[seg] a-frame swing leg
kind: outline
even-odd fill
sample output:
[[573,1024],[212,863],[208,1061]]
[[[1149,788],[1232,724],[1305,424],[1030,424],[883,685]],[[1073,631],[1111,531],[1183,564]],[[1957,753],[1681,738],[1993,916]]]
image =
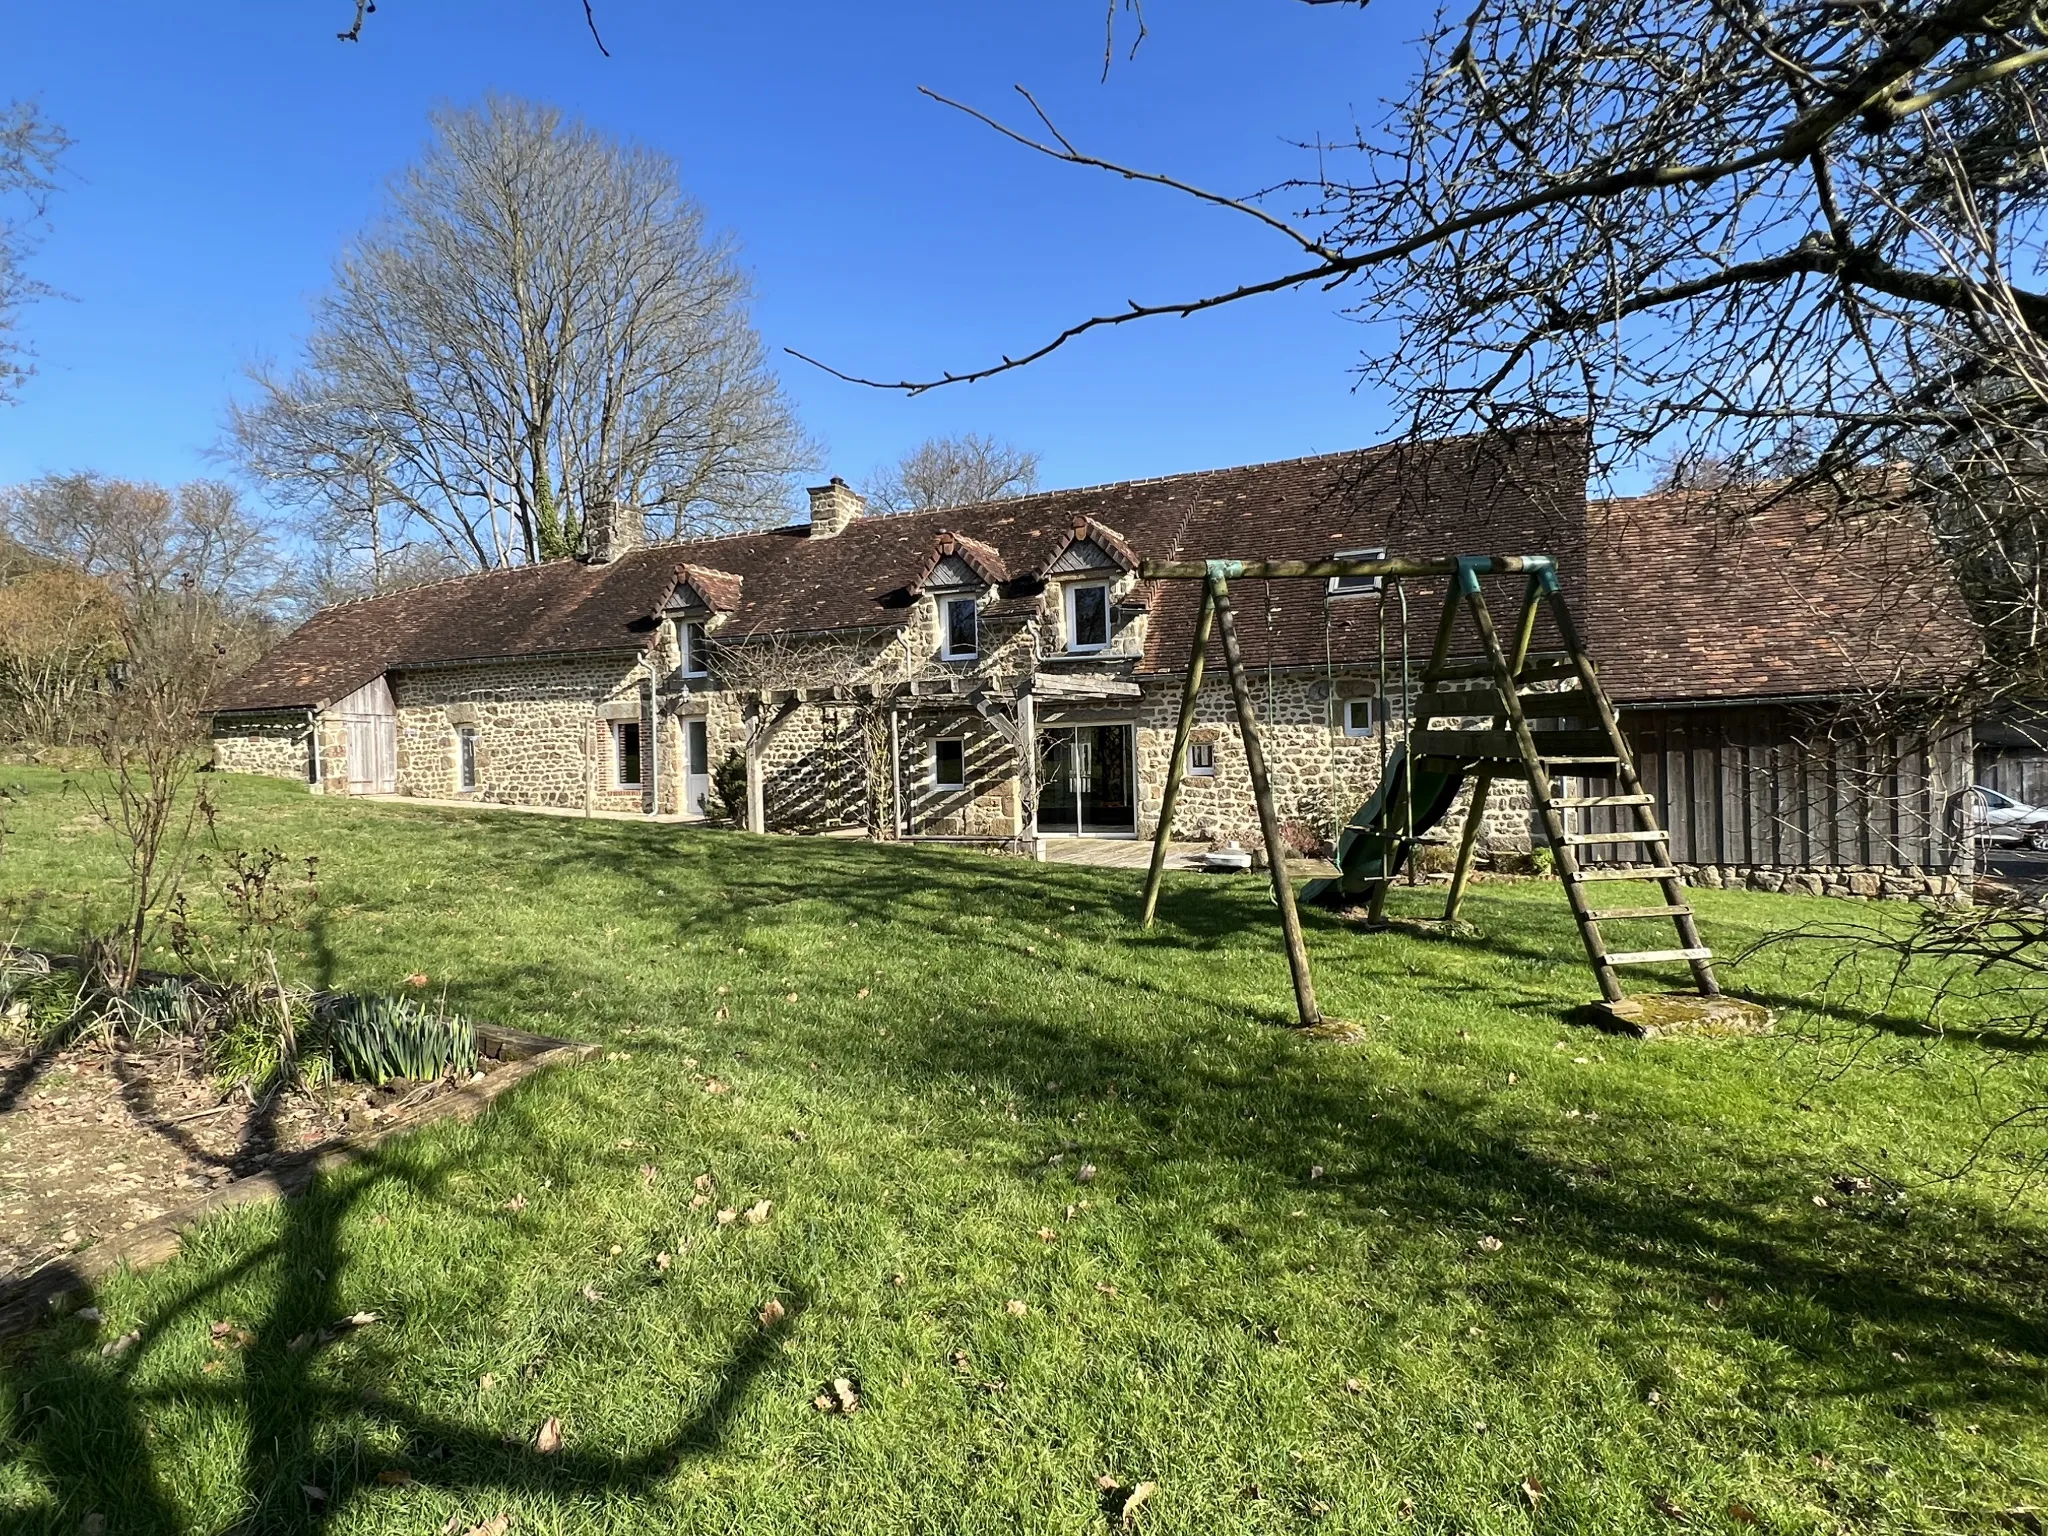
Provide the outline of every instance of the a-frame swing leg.
[[1444,917],[1446,922],[1456,921],[1468,881],[1478,835],[1482,824],[1492,778],[1492,769],[1482,768],[1477,771],[1461,839],[1459,852],[1448,893]]
[[1548,841],[1555,852],[1558,870],[1604,1000],[1618,1003],[1623,995],[1579,878],[1575,855],[1565,835],[1560,808],[1555,803],[1549,769],[1541,755],[1521,705],[1518,680],[1501,645],[1475,571],[1461,564],[1458,579],[1496,677],[1502,703],[1530,784],[1532,799]]
[[1173,822],[1184,774],[1205,666],[1206,652],[1215,611],[1214,595],[1204,581],[1192,649],[1178,719],[1143,896],[1141,926],[1150,927],[1154,921]]
[[1265,845],[1302,1027],[1313,1027],[1321,1022],[1297,907],[1286,869],[1286,856],[1246,672],[1241,657],[1223,562],[1211,562],[1206,583],[1223,643],[1224,656]]

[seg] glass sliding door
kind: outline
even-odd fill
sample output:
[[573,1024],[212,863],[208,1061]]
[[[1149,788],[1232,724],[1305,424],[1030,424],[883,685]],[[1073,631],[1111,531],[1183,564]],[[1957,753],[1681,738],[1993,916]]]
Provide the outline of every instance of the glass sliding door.
[[1133,727],[1125,723],[1046,728],[1040,735],[1039,832],[1044,835],[1126,836],[1136,832],[1136,810]]

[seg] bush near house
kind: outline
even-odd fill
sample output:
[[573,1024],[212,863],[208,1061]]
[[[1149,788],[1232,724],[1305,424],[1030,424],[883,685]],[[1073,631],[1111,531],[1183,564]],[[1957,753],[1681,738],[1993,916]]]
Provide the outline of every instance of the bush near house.
[[[222,776],[224,836],[321,850],[322,891],[305,985],[362,990],[423,970],[462,1012],[607,1043],[603,1061],[519,1089],[476,1124],[427,1130],[293,1203],[212,1220],[173,1263],[102,1287],[99,1322],[67,1317],[0,1351],[0,1526],[71,1533],[94,1514],[111,1530],[468,1530],[506,1516],[517,1530],[1029,1531],[1282,1531],[1988,1530],[2044,1500],[2048,1219],[2014,1140],[1996,1142],[1960,1182],[1928,1177],[1971,1160],[1988,1123],[2045,1099],[2048,1062],[1999,1052],[1960,1017],[1935,1041],[1902,1013],[1859,1014],[1796,946],[1727,978],[1788,1011],[1777,1039],[1638,1045],[1561,1022],[1591,987],[1555,884],[1481,885],[1467,901],[1477,940],[1368,935],[1307,915],[1325,1009],[1366,1026],[1359,1046],[1299,1039],[1268,895],[1259,881],[1174,877],[1155,930],[1137,929],[1132,877],[938,850],[346,802]],[[28,931],[72,921],[114,873],[102,839],[68,830],[54,775],[32,782],[0,882]],[[1824,901],[1706,890],[1694,895],[1717,948],[1842,909]]]

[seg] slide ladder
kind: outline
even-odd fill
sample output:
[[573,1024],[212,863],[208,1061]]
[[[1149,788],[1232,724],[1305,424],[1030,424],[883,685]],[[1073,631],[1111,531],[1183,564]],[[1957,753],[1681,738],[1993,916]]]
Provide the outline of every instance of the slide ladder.
[[[1449,814],[1467,777],[1473,789],[1445,916],[1454,919],[1466,884],[1490,786],[1497,777],[1527,781],[1537,824],[1550,848],[1603,999],[1622,1000],[1619,968],[1685,961],[1702,996],[1718,995],[1711,954],[1698,932],[1682,877],[1671,861],[1668,835],[1656,822],[1653,796],[1644,791],[1624,736],[1559,589],[1554,563],[1532,559],[1521,614],[1504,646],[1478,581],[1489,562],[1461,559],[1414,708],[1409,739],[1390,759],[1382,785],[1345,827],[1335,855],[1340,875],[1308,885],[1305,899],[1329,902],[1346,895],[1367,894],[1373,919],[1383,914],[1386,891],[1410,858],[1415,841]],[[1659,948],[1610,948],[1601,925],[1654,919],[1672,922],[1677,944]],[[1660,900],[1596,908],[1591,888],[1614,881],[1654,881]],[[1571,831],[1566,813],[1598,809],[1627,811],[1628,827],[1602,832]],[[1451,658],[1459,612],[1468,614],[1484,652],[1483,659]],[[1567,795],[1557,782],[1570,775],[1612,779],[1616,793]],[[1597,847],[1632,847],[1640,861],[1589,868],[1583,861]],[[1539,621],[1547,613],[1562,648],[1540,654],[1530,649]]]

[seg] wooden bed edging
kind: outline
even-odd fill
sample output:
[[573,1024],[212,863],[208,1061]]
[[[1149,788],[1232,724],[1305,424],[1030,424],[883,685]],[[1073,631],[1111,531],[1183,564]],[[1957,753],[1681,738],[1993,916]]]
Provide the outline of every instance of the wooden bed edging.
[[13,1287],[0,1288],[0,1339],[25,1331],[55,1312],[65,1299],[122,1269],[142,1269],[176,1255],[185,1230],[221,1211],[300,1195],[322,1175],[342,1170],[397,1137],[442,1120],[470,1121],[478,1117],[495,1098],[551,1067],[584,1061],[600,1053],[604,1047],[533,1034],[510,1027],[477,1023],[479,1054],[504,1064],[438,1098],[393,1116],[389,1123],[363,1134],[279,1157],[271,1167],[222,1186],[181,1207],[46,1266]]

